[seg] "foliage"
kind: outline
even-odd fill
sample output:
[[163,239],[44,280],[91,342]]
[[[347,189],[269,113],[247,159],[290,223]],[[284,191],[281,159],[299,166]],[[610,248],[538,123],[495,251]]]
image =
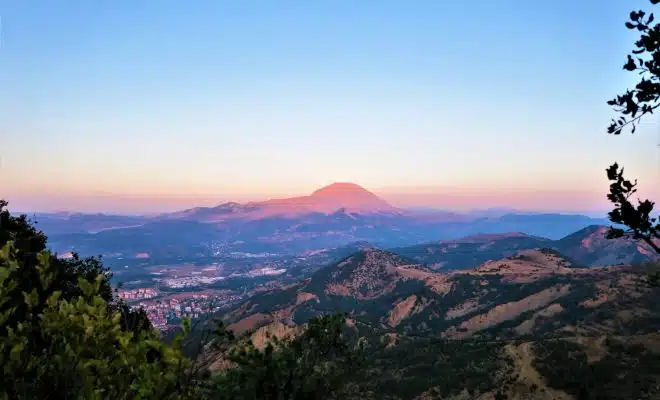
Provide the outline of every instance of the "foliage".
[[[12,319],[23,319],[28,310],[26,305],[22,300],[21,292],[31,293],[35,289],[41,296],[40,301],[35,305],[37,314],[39,307],[45,307],[47,298],[54,292],[59,291],[61,299],[74,300],[82,294],[81,290],[78,284],[78,279],[82,278],[88,281],[95,281],[100,277],[99,295],[106,303],[111,311],[121,312],[122,317],[120,321],[122,329],[137,332],[151,327],[149,321],[144,311],[132,310],[125,304],[119,301],[115,301],[110,283],[111,273],[103,264],[99,258],[90,257],[86,258],[81,258],[75,253],[71,259],[61,259],[49,253],[45,253],[47,241],[46,235],[35,227],[34,223],[24,215],[14,216],[9,212],[6,201],[0,199],[0,248],[12,240],[15,255],[21,271],[20,279],[15,288],[0,308],[1,312],[13,307],[17,309],[12,315]],[[46,289],[40,284],[39,273],[36,267],[38,254],[49,258],[48,262],[50,266],[56,273]]]
[[[618,135],[628,128],[634,133],[638,122],[642,117],[652,114],[660,105],[660,24],[654,23],[654,15],[640,10],[630,12],[630,19],[626,24],[627,28],[641,32],[640,38],[636,41],[634,50],[627,57],[627,61],[622,69],[638,73],[641,77],[635,87],[607,102],[619,115],[619,119],[613,119],[608,128],[608,133]],[[615,205],[615,209],[609,213],[610,220],[616,224],[624,225],[628,229],[612,228],[608,235],[609,239],[628,235],[638,240],[642,240],[660,254],[660,219],[652,216],[654,204],[651,200],[638,201],[638,206],[633,205],[630,198],[636,191],[637,181],[626,180],[623,175],[623,168],[619,169],[619,165],[615,163],[607,169],[607,176],[611,183],[608,198]],[[651,4],[657,4],[660,0],[651,0]]]
[[13,241],[16,250],[25,255],[37,253],[45,249],[46,243],[46,236],[32,225],[25,215],[17,216],[19,217],[12,216],[7,208],[8,202],[4,200],[0,199],[0,245],[4,245],[7,241]]
[[[299,336],[288,339],[273,338],[263,349],[256,348],[251,341],[241,342],[227,353],[227,360],[233,365],[221,373],[216,378],[217,398],[236,399],[319,399],[345,398],[350,387],[347,383],[354,369],[360,366],[360,354],[344,337],[344,314],[335,314],[315,318],[310,321],[305,331]],[[225,331],[221,329],[220,333],[226,337]]]
[[1,398],[83,398],[88,399],[111,398],[116,399],[143,398],[158,399],[191,397],[198,388],[190,382],[182,382],[191,361],[185,359],[177,346],[166,346],[160,342],[158,334],[152,330],[143,330],[137,334],[122,330],[120,312],[113,312],[101,295],[103,276],[99,275],[93,281],[78,276],[78,285],[81,295],[72,299],[63,299],[61,290],[51,290],[51,286],[58,281],[61,271],[52,263],[53,257],[47,252],[38,252],[35,268],[40,284],[29,291],[21,291],[20,299],[25,304],[25,308],[5,307],[13,299],[23,283],[22,268],[14,242],[7,242],[0,253],[0,322],[4,328],[0,334],[0,361],[3,366]]
[[[608,128],[608,133],[619,135],[626,127],[631,127],[631,132],[634,133],[638,122],[644,116],[650,114],[660,106],[660,23],[653,24],[655,16],[651,13],[647,17],[644,11],[639,10],[630,12],[630,20],[625,24],[628,29],[641,32],[641,36],[635,43],[635,49],[627,57],[627,61],[623,67],[627,71],[636,72],[642,77],[633,90],[628,90],[624,93],[609,101],[608,105],[612,106],[616,112],[621,114],[619,119],[613,119]],[[657,4],[660,0],[651,0],[651,4]]]
[[658,356],[639,344],[632,345],[612,340],[607,340],[602,344],[606,349],[602,358],[595,360],[589,360],[587,353],[583,347],[575,343],[563,339],[553,341],[537,341],[534,347],[535,357],[534,366],[542,375],[551,387],[566,391],[581,399],[646,399],[657,398],[657,391],[659,386],[660,364],[656,361]]
[[630,198],[636,191],[637,181],[632,182],[624,178],[623,174],[624,170],[615,163],[607,169],[607,174],[608,178],[611,182],[608,198],[611,202],[615,204],[615,209],[609,213],[610,220],[615,223],[625,225],[628,229],[611,228],[608,234],[608,238],[616,238],[624,236],[629,236],[637,240],[642,240],[657,252],[660,253],[660,246],[654,242],[660,239],[660,220],[656,217],[652,217],[652,212],[654,207],[654,203],[648,200],[640,201],[636,207],[631,203]]
[[365,370],[354,372],[361,391],[405,399],[416,398],[426,391],[435,398],[446,398],[457,395],[466,389],[475,393],[483,393],[505,386],[504,376],[510,375],[513,364],[504,356],[501,345],[474,341],[459,341],[428,338],[409,338],[401,336],[399,343],[392,347],[383,346],[370,348]]

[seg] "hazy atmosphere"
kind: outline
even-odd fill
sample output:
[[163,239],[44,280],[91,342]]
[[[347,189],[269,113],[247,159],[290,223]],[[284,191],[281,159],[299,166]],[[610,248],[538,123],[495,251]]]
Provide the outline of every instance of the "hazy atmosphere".
[[635,34],[616,30],[635,3],[612,0],[534,2],[506,0],[476,3],[416,1],[226,2],[130,1],[45,3],[36,8],[28,2],[1,2],[2,40],[0,55],[0,131],[2,138],[0,184],[16,209],[28,211],[76,210],[132,213],[176,210],[186,207],[307,194],[331,182],[355,182],[402,206],[427,206],[457,209],[509,206],[517,209],[592,212],[607,210],[605,168],[615,159],[640,180],[642,193],[660,194],[660,138],[648,120],[635,134],[620,139],[603,133],[612,112],[604,102],[633,81],[620,64]]

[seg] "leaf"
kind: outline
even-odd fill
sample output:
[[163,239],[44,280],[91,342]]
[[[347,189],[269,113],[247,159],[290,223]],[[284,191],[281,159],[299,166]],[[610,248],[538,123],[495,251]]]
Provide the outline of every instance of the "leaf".
[[625,65],[622,67],[626,70],[630,71],[634,71],[637,67],[636,63],[630,55],[628,55],[627,61]]
[[33,289],[29,294],[25,292],[23,292],[24,300],[25,304],[28,306],[29,310],[38,305],[39,299],[38,293],[37,293],[36,289]]
[[25,347],[24,343],[18,343],[13,346],[10,352],[10,357],[12,361],[18,361],[22,359],[21,355]]
[[4,282],[9,276],[11,271],[10,270],[9,268],[4,267],[0,267],[0,282]]

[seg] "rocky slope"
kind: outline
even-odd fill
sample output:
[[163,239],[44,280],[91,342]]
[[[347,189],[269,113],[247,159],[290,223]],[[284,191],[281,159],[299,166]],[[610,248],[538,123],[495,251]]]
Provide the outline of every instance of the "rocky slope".
[[643,284],[643,272],[626,267],[583,268],[551,249],[527,250],[501,260],[486,262],[477,268],[440,274],[393,253],[376,249],[365,249],[319,271],[308,280],[285,289],[257,294],[226,317],[234,323],[253,328],[285,318],[299,324],[316,315],[327,312],[345,311],[357,322],[382,333],[451,338],[481,337],[490,339],[520,337],[561,331],[566,334],[604,331],[638,333],[660,326],[660,310],[652,300],[651,291]]
[[363,398],[414,399],[581,399],[586,397],[604,399],[653,398],[660,392],[660,309],[656,290],[647,286],[643,270],[622,266],[585,268],[552,249],[521,250],[509,257],[486,262],[475,268],[444,273],[435,272],[397,254],[372,248],[363,249],[315,273],[310,279],[282,289],[256,295],[224,316],[236,332],[254,332],[250,339],[259,347],[273,335],[285,337],[302,332],[309,317],[342,310],[347,313],[346,329],[367,338],[370,344],[367,367],[354,370],[355,381]]

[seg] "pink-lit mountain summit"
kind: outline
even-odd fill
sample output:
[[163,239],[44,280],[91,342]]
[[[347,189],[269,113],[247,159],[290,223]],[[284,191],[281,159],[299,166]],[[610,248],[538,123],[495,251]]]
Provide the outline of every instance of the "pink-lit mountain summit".
[[169,214],[168,217],[175,219],[181,218],[192,219],[208,222],[213,222],[237,218],[257,219],[272,216],[293,217],[306,214],[315,213],[330,214],[340,210],[350,213],[371,214],[379,214],[384,213],[399,214],[403,211],[391,205],[370,191],[354,183],[338,182],[321,188],[306,196],[268,200],[243,204],[235,203],[227,203],[214,207],[198,207]]
[[264,202],[254,203],[264,207],[274,207],[291,208],[291,212],[296,210],[310,212],[331,213],[340,209],[345,209],[350,212],[370,213],[391,212],[398,212],[399,210],[377,196],[373,193],[354,183],[334,183],[314,191],[311,195],[293,198],[269,200]]

